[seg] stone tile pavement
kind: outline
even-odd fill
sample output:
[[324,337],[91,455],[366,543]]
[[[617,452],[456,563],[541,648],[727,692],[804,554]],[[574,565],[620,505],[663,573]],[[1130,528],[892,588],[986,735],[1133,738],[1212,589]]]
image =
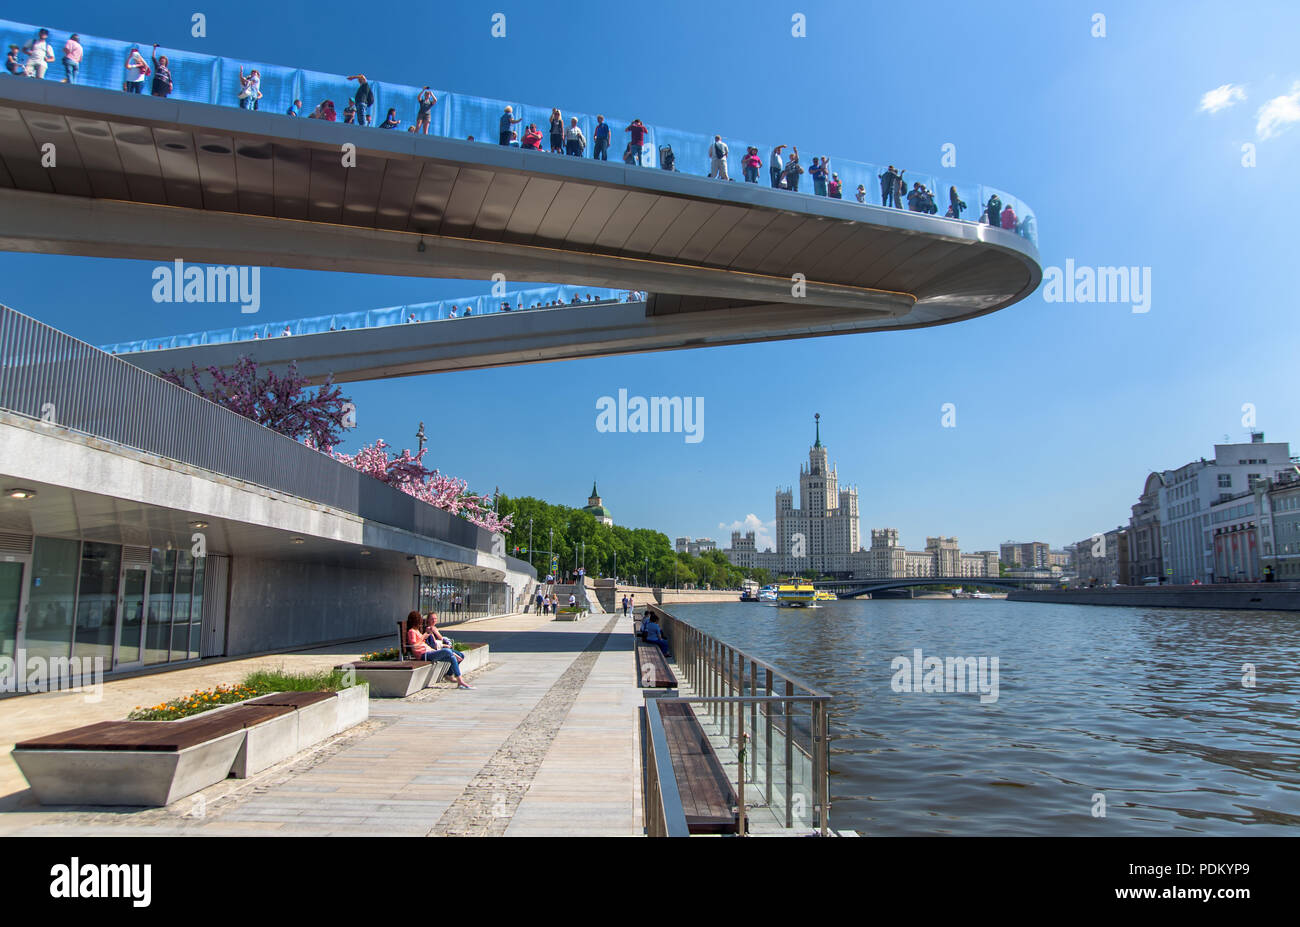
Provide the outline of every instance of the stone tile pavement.
[[[0,758],[0,836],[31,834],[424,835],[640,835],[641,807],[637,708],[642,702],[635,678],[631,620],[597,614],[579,622],[552,622],[545,616],[515,615],[447,628],[452,638],[490,643],[493,663],[472,676],[473,692],[441,684],[406,700],[371,700],[371,720],[307,753],[245,781],[228,780],[161,810],[46,809],[35,803],[11,759]],[[69,694],[35,695],[0,702],[0,738],[8,742],[105,718],[119,718],[135,706],[241,677],[254,662],[298,668],[338,663],[350,655],[336,651],[280,655],[199,667],[105,684],[104,701],[91,707]],[[363,652],[388,644],[380,640],[353,649]]]

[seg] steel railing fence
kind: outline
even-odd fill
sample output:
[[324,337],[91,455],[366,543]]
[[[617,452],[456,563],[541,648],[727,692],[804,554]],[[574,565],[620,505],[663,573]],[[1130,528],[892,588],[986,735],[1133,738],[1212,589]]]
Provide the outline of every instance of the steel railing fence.
[[[740,829],[746,816],[746,788],[753,787],[751,804],[765,806],[782,826],[792,828],[807,821],[825,836],[829,827],[829,712],[832,696],[652,605],[647,608],[658,616],[677,668],[695,694],[681,699],[697,706],[697,712],[706,729],[733,750],[735,771],[731,774],[740,802]],[[651,806],[650,782],[647,776],[646,808]]]
[[337,508],[379,523],[475,549],[490,550],[491,532],[429,505],[306,446],[10,308],[0,305],[0,408],[70,430]]

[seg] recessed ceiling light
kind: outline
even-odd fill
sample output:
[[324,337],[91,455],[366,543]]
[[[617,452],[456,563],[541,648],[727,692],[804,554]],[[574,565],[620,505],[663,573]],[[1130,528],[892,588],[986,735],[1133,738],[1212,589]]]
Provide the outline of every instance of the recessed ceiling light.
[[299,545],[305,543],[304,538],[300,537],[294,537],[290,539],[291,543]]
[[364,549],[360,551],[360,556],[369,556],[373,553],[369,550]]
[[4,489],[4,494],[16,500],[27,500],[37,496],[37,491],[33,489],[20,487],[12,487]]
[[200,520],[196,520],[189,523],[192,528],[198,529],[202,529],[207,528],[209,523],[205,521]]

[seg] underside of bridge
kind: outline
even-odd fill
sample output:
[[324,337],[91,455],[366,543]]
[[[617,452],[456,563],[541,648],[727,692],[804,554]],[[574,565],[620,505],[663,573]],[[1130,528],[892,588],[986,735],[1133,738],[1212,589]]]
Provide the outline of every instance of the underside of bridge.
[[[651,292],[646,303],[513,314],[382,330],[325,333],[271,342],[194,346],[132,357],[147,368],[228,363],[253,351],[262,363],[296,360],[308,375],[348,380],[634,352],[929,326],[968,319],[1011,305],[1034,291],[1042,277],[1036,248],[1015,233],[972,223],[633,166],[134,95],[34,80],[0,81],[0,211],[19,218],[0,229],[0,249],[31,252],[432,277],[571,283]],[[282,317],[320,313],[320,307],[262,307]]]

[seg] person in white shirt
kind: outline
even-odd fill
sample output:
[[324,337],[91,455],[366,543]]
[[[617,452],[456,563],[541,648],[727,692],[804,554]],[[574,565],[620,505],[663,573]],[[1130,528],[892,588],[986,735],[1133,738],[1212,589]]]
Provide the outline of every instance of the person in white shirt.
[[147,72],[149,68],[137,46],[132,46],[129,52],[125,66],[125,76],[124,88],[127,92],[141,94]]
[[25,71],[28,77],[43,79],[45,75],[48,64],[54,62],[54,53],[49,41],[49,33],[47,29],[42,28],[34,40],[25,49],[28,57],[25,67]]
[[709,151],[711,168],[709,177],[724,180],[729,180],[727,160],[729,152],[728,146],[721,140],[720,135],[715,135]]
[[577,118],[573,117],[570,121],[570,125],[567,131],[566,138],[566,154],[573,156],[582,156],[586,146],[586,141],[585,136],[578,124]]

